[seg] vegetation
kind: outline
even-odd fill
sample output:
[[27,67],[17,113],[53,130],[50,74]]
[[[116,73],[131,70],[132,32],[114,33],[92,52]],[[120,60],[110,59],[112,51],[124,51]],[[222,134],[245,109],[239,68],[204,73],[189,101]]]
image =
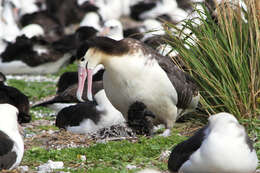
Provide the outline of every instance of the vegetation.
[[[93,173],[102,172],[110,173],[115,172],[134,172],[138,169],[147,167],[160,169],[161,170],[167,170],[167,158],[160,160],[160,156],[162,151],[169,150],[176,144],[184,140],[186,138],[176,134],[177,130],[175,134],[167,138],[156,136],[152,138],[140,137],[137,141],[131,142],[126,140],[120,141],[113,141],[106,143],[98,143],[91,146],[87,148],[69,148],[58,150],[47,150],[37,147],[27,150],[22,163],[31,167],[39,166],[41,164],[46,163],[50,159],[54,161],[63,161],[65,165],[66,169],[64,171],[76,172],[85,171]],[[127,165],[133,165],[138,167],[131,171],[126,169]],[[79,159],[80,156],[86,156],[86,161]]]
[[[68,148],[60,149],[45,149],[43,142],[38,138],[42,137],[45,132],[47,136],[49,130],[54,131],[59,130],[53,124],[55,117],[51,116],[56,113],[45,107],[39,107],[30,109],[30,113],[32,116],[32,124],[25,128],[25,133],[28,135],[35,135],[29,142],[25,143],[26,150],[25,151],[23,160],[21,164],[29,167],[30,171],[35,171],[39,165],[45,164],[48,160],[64,162],[64,169],[55,171],[65,171],[74,173],[85,172],[96,173],[111,172],[135,172],[138,170],[145,168],[154,168],[160,170],[167,170],[167,165],[168,157],[159,158],[163,152],[171,150],[173,146],[186,139],[186,134],[191,135],[193,131],[205,124],[205,118],[200,120],[193,118],[197,116],[189,117],[189,122],[183,123],[177,123],[174,128],[171,136],[166,138],[155,135],[153,138],[139,136],[135,141],[127,140],[112,141],[105,143],[98,143],[95,141],[90,141],[91,145],[88,147]],[[38,101],[44,98],[55,94],[56,86],[56,82],[37,82],[12,79],[7,80],[8,85],[18,88],[22,92],[29,96],[30,101]],[[52,79],[66,71],[76,71],[77,67],[76,63],[62,69],[57,74],[45,76]],[[49,125],[40,124],[42,120],[47,120],[51,122]],[[136,167],[128,170],[127,165],[136,166]],[[86,161],[80,159],[80,156],[86,156]]]
[[[240,8],[238,4],[220,4],[216,10],[218,15],[212,18],[210,12],[199,12],[201,16],[200,20],[203,25],[197,25],[194,20],[189,20],[184,23],[184,28],[191,30],[192,34],[182,33],[184,29],[179,29],[169,23],[168,28],[174,28],[178,34],[182,34],[185,36],[180,38],[172,34],[168,30],[169,36],[173,39],[168,42],[179,52],[182,59],[189,72],[193,75],[201,88],[202,103],[209,113],[224,111],[230,112],[239,118],[257,118],[260,114],[260,82],[259,78],[260,74],[260,36],[259,23],[256,12],[255,1],[245,1],[247,9]],[[192,44],[193,41],[197,41],[195,45]],[[205,14],[206,19],[202,19]]]
[[[246,127],[251,138],[255,142],[254,146],[257,151],[258,158],[260,158],[260,122],[259,118],[260,110],[260,82],[259,78],[260,74],[260,38],[259,23],[257,20],[255,6],[251,0],[247,2],[248,9],[245,11],[238,7],[234,9],[228,4],[225,8],[223,3],[218,9],[221,13],[217,17],[218,22],[210,18],[210,13],[199,14],[209,16],[201,21],[203,25],[199,26],[195,25],[194,21],[190,20],[184,23],[185,27],[191,30],[195,37],[187,34],[180,40],[168,30],[169,35],[172,39],[168,41],[180,54],[187,69],[194,77],[201,88],[202,101],[201,102],[204,108],[210,113],[225,111],[229,112],[237,116]],[[190,134],[206,122],[194,116],[196,119],[188,117],[190,122],[176,124],[170,137],[165,138],[157,136],[151,138],[139,136],[136,140],[132,141],[125,140],[117,141],[111,141],[104,144],[91,141],[91,145],[87,147],[56,149],[46,149],[37,141],[29,146],[25,151],[24,157],[21,165],[27,165],[30,169],[34,171],[36,167],[50,160],[64,162],[64,169],[59,171],[96,173],[107,172],[136,172],[136,170],[144,168],[156,168],[162,170],[167,170],[167,157],[160,158],[162,152],[168,151],[178,143],[186,139],[185,135]],[[26,82],[22,80],[18,80],[10,79],[8,84],[17,88],[27,95],[31,101],[37,101],[45,97],[55,94],[56,86],[56,82]],[[33,108],[31,111],[33,123],[40,120],[54,121],[55,117],[47,116],[54,113],[46,108]],[[41,131],[57,130],[57,128],[52,125],[40,125],[36,127],[30,126],[25,130],[35,135]],[[54,75],[48,75],[55,78],[66,71],[77,71],[77,64],[75,63],[63,69]],[[168,28],[173,28],[179,32],[184,31],[168,23]],[[137,167],[131,170],[127,169],[127,165],[132,165]],[[196,40],[198,44],[192,45],[191,40]],[[81,160],[79,156],[85,156],[87,160]],[[242,11],[244,15],[240,15]]]
[[37,99],[41,99],[45,97],[50,95],[54,95],[56,92],[56,87],[54,82],[31,82],[20,80],[12,79],[7,81],[8,85],[16,87],[16,88],[24,93],[28,97],[30,101],[36,101]]

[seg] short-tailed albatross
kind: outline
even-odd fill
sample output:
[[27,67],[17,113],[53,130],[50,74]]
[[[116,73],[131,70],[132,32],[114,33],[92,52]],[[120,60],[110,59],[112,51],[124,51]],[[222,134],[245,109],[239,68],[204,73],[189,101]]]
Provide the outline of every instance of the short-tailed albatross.
[[137,101],[145,104],[150,111],[156,115],[154,123],[155,124],[163,123],[167,129],[163,134],[163,136],[168,136],[180,112],[178,109],[184,109],[192,107],[197,104],[197,98],[193,100],[196,92],[194,88],[194,84],[190,77],[184,72],[177,68],[170,60],[165,57],[160,55],[150,48],[145,45],[140,41],[128,38],[118,41],[104,37],[96,37],[89,41],[89,48],[85,55],[81,60],[79,66],[79,83],[77,96],[80,101],[83,90],[82,91],[87,72],[88,86],[88,99],[92,101],[92,95],[91,91],[92,83],[92,77],[93,71],[99,64],[103,64],[105,68],[103,79],[104,88],[108,98],[111,102],[124,116],[127,120],[129,106]]

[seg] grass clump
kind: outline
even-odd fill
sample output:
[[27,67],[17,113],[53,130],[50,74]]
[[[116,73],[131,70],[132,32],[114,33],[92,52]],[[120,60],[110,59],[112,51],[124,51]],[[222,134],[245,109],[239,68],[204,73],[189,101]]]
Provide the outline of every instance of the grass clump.
[[56,84],[52,82],[30,82],[21,80],[11,79],[7,82],[9,86],[12,86],[16,88],[26,95],[29,99],[31,101],[35,101],[39,99],[43,98],[50,95],[54,95],[56,92]]
[[[184,28],[191,30],[194,35],[186,34],[185,37],[179,38],[169,32],[169,36],[173,39],[169,42],[178,52],[188,70],[194,77],[201,89],[202,103],[209,113],[214,113],[222,111],[230,112],[238,118],[257,118],[260,114],[260,82],[259,78],[260,74],[260,37],[259,22],[257,18],[256,2],[252,0],[250,1],[245,1],[246,9],[244,9],[237,4],[220,4],[216,9],[217,14],[215,19],[212,18],[210,13],[206,11],[205,13],[199,12],[201,16],[201,25],[196,25],[194,20],[189,20],[184,23]],[[169,23],[169,28],[174,28],[180,34],[184,29],[178,29]],[[203,18],[204,14],[207,18]],[[195,45],[191,44],[195,41]]]

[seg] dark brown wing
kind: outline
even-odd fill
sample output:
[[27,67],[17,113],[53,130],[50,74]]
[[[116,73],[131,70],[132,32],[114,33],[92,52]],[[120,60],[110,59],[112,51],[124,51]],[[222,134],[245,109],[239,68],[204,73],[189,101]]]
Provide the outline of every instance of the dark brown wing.
[[96,108],[96,104],[97,103],[88,101],[84,103],[79,103],[79,104],[67,107],[61,110],[58,114],[56,120],[56,126],[60,128],[65,128],[68,126],[77,126],[85,119],[90,119],[95,123],[97,124],[99,121],[101,117],[100,116],[101,112],[99,112]]
[[144,56],[149,56],[149,58],[151,58],[156,59],[163,70],[167,73],[168,77],[172,83],[176,90],[178,94],[178,100],[177,107],[180,108],[184,108],[184,109],[188,107],[193,97],[197,95],[198,93],[198,89],[197,85],[191,76],[187,73],[178,68],[171,59],[170,57],[164,56],[161,55],[154,50],[143,43],[137,40],[129,38],[126,38],[121,41],[127,44],[131,47],[135,47],[135,50],[131,50],[131,51],[135,51],[140,50],[144,53]]
[[21,92],[17,89],[13,87],[2,85],[0,85],[0,103],[6,103],[10,104],[14,106],[19,110],[18,119],[19,123],[27,123],[31,120],[31,116],[29,114],[29,101],[28,97]]

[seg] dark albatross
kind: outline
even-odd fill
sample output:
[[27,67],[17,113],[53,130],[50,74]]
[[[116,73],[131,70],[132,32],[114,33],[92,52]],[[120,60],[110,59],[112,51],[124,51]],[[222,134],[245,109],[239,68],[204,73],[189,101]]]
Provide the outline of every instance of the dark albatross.
[[128,38],[118,41],[113,40],[105,37],[98,37],[93,39],[89,43],[89,48],[87,52],[80,62],[79,69],[79,87],[77,96],[81,101],[82,90],[87,72],[88,84],[88,99],[92,101],[92,95],[91,91],[92,83],[92,74],[94,69],[100,64],[104,65],[105,69],[103,79],[104,87],[107,97],[111,102],[124,116],[127,119],[129,107],[136,101],[144,103],[151,112],[156,115],[154,123],[155,124],[163,123],[167,129],[163,134],[163,136],[168,136],[178,116],[182,111],[178,110],[192,107],[196,104],[198,99],[193,99],[198,92],[194,88],[194,84],[190,76],[172,64],[171,60],[166,60],[166,57],[160,55],[153,50],[142,43],[140,41]]
[[18,122],[21,123],[26,123],[30,122],[31,118],[31,115],[29,115],[29,111],[30,107],[29,102],[29,98],[16,88],[9,86],[5,85],[6,78],[4,74],[0,72],[0,104],[6,103],[14,106],[19,110],[18,117]]

